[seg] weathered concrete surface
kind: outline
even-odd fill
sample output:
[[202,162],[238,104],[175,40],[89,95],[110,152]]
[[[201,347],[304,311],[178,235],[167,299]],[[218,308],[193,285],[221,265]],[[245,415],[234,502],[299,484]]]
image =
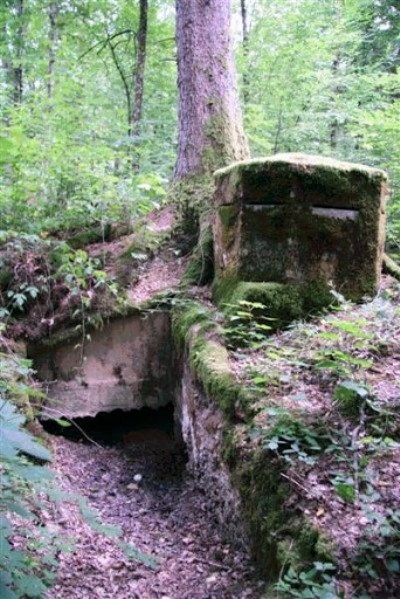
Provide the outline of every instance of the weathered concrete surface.
[[214,241],[216,278],[230,277],[242,281],[272,282],[300,284],[331,282],[337,291],[354,300],[359,300],[365,295],[375,293],[379,284],[385,235],[385,208],[387,192],[387,182],[385,172],[360,165],[300,154],[279,154],[272,157],[241,162],[216,172]]
[[151,312],[144,317],[139,314],[125,318],[114,319],[102,329],[91,331],[91,340],[85,341],[82,353],[79,338],[50,348],[46,346],[37,346],[30,351],[38,377],[43,382],[48,394],[47,406],[68,417],[93,416],[102,411],[139,409],[143,407],[156,408],[171,402],[171,354],[170,318],[168,312]]
[[213,504],[216,516],[227,538],[238,546],[248,546],[247,534],[241,516],[241,504],[239,494],[232,484],[229,470],[223,459],[223,444],[224,416],[213,398],[208,397],[201,386],[197,381],[187,362],[180,365],[181,374],[177,382],[175,390],[175,417],[180,427],[181,434],[187,448],[189,460],[188,465],[189,469],[197,476]]

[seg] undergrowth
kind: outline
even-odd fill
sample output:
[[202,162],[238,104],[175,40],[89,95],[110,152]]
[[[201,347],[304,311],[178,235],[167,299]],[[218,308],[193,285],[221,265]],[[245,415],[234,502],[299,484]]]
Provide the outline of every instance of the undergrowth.
[[9,239],[0,249],[0,270],[2,274],[0,281],[0,321],[7,324],[9,333],[15,337],[24,336],[34,338],[54,332],[66,320],[73,322],[81,331],[83,341],[87,334],[87,326],[106,313],[116,309],[124,303],[124,295],[115,281],[109,278],[102,268],[100,259],[91,257],[83,249],[73,250],[67,243],[49,241],[30,235]]
[[333,563],[307,561],[283,563],[280,580],[273,589],[276,596],[304,598],[355,597],[393,596],[400,589],[400,515],[395,490],[390,489],[390,476],[398,476],[396,465],[400,452],[400,426],[398,397],[381,397],[374,382],[381,364],[400,349],[399,327],[400,313],[397,302],[400,289],[393,285],[371,304],[359,307],[344,301],[333,315],[320,317],[309,323],[296,323],[291,330],[267,337],[254,323],[253,312],[258,306],[240,307],[240,327],[233,332],[232,355],[240,371],[243,382],[252,394],[255,417],[249,428],[249,434],[253,441],[281,460],[283,477],[290,483],[296,506],[327,534],[348,523],[350,542],[342,544],[339,532],[333,536],[335,547]]

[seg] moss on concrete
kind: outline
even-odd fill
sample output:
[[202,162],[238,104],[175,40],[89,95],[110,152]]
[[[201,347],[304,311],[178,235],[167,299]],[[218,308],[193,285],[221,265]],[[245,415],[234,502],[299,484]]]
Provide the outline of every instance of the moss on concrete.
[[343,181],[343,176],[354,173],[358,173],[367,177],[370,181],[379,183],[387,179],[386,173],[379,169],[360,164],[342,161],[331,158],[318,155],[311,155],[299,153],[279,153],[273,156],[263,157],[240,161],[215,171],[214,176],[217,181],[233,174],[238,174],[239,178],[246,172],[261,172],[270,166],[279,168],[282,166],[287,172],[287,164],[291,165],[294,170],[301,174],[308,175],[319,176],[321,181],[340,185]]
[[248,452],[246,459],[237,460],[232,476],[241,496],[245,519],[248,525],[252,552],[261,573],[271,582],[275,581],[282,572],[290,566],[300,570],[318,560],[323,561],[335,562],[332,542],[319,531],[308,519],[291,508],[286,508],[286,502],[290,494],[290,486],[282,476],[286,466],[266,448]]
[[386,176],[383,171],[356,164],[342,162],[327,158],[295,154],[283,154],[270,157],[236,163],[215,173],[217,188],[214,197],[216,212],[216,269],[218,279],[233,274],[240,280],[257,282],[268,281],[283,283],[306,284],[325,281],[326,288],[331,280],[335,288],[347,298],[356,301],[375,294],[378,287],[381,267],[384,236]]
[[188,362],[194,377],[200,384],[206,394],[221,410],[229,422],[237,417],[244,418],[251,412],[245,392],[236,381],[230,367],[228,353],[220,339],[220,331],[213,311],[198,302],[193,301],[177,305],[172,311],[172,332],[175,344],[180,350],[184,350]]
[[234,205],[230,205],[228,206],[220,206],[217,210],[221,225],[221,241],[224,247],[230,247],[234,243],[236,236],[236,224],[239,212],[238,206]]
[[266,283],[238,281],[235,276],[225,276],[224,278],[215,280],[213,286],[213,301],[228,314],[236,310],[241,301],[258,303],[263,305],[264,309],[259,311],[261,315],[272,319],[270,324],[272,331],[279,329],[294,321],[308,316],[334,303],[334,299],[327,284],[323,281],[317,281],[302,285],[275,283]]
[[[253,556],[261,573],[271,582],[276,580],[282,569],[291,566],[301,569],[316,560],[333,562],[332,546],[311,523],[307,518],[286,507],[286,501],[290,494],[289,484],[282,476],[287,464],[269,450],[252,443],[246,431],[246,423],[250,423],[252,418],[251,399],[236,381],[230,368],[228,352],[219,340],[215,312],[192,300],[177,306],[172,311],[172,326],[175,343],[184,352],[194,378],[200,385],[208,397],[219,407],[225,418],[221,455],[230,472],[232,482],[240,494],[242,505],[242,514],[249,535]],[[268,296],[281,292],[281,285],[266,286],[263,290]],[[235,284],[237,296],[244,297],[240,291]],[[244,415],[244,421],[238,418],[238,414]],[[260,294],[260,288],[256,287],[256,292]],[[245,290],[252,292],[251,286]],[[261,296],[255,295],[258,302]]]
[[181,350],[189,343],[191,330],[196,325],[196,332],[203,334],[215,326],[213,312],[202,304],[193,300],[179,301],[172,311],[172,333],[175,344]]
[[228,353],[222,344],[216,341],[200,337],[196,339],[192,345],[189,352],[189,363],[196,377],[200,382],[207,396],[213,399],[226,417],[231,421],[235,415],[235,407],[240,395],[240,388],[234,377],[229,365],[228,357]]

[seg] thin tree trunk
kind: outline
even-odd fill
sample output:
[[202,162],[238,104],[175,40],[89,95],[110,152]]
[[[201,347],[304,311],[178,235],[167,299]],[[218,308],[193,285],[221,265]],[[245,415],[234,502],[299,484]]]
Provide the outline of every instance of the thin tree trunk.
[[245,65],[244,64],[243,85],[243,97],[245,105],[248,103],[249,97],[249,76],[248,72],[249,66],[249,35],[247,15],[247,9],[246,0],[241,0],[241,10],[242,32],[243,53]]
[[21,104],[23,97],[23,56],[24,34],[24,26],[23,22],[24,12],[24,0],[18,0],[16,8],[16,11],[18,22],[16,38],[16,62],[13,71],[13,98],[14,104]]
[[[335,151],[338,145],[339,135],[339,123],[336,117],[333,117],[330,126],[330,148]],[[337,80],[340,60],[338,55],[334,60],[331,68],[334,81],[332,90],[333,92],[333,97],[335,101],[338,97],[339,93],[339,87],[336,80]]]
[[236,74],[230,44],[230,0],[176,0],[176,35],[178,58],[179,115],[178,152],[174,175],[175,180],[202,173],[210,173],[217,168],[248,156],[248,149],[243,129],[236,82]]
[[48,98],[51,99],[53,94],[56,57],[57,33],[57,18],[58,12],[57,3],[54,1],[52,1],[49,6],[49,44],[48,67],[48,79],[47,86]]
[[[13,72],[9,61],[9,57],[4,56],[0,58],[0,63],[1,67],[4,72],[4,79],[8,86],[13,79]],[[6,47],[7,43],[7,29],[5,23],[1,29],[1,42],[2,46]],[[8,116],[3,115],[3,122],[8,126]]]
[[[148,30],[148,0],[140,0],[139,27],[137,37],[137,49],[135,70],[134,77],[134,96],[133,109],[131,119],[131,136],[137,140],[140,136],[143,105],[144,81],[144,77],[146,58],[147,30]],[[134,170],[139,170],[139,156],[136,154],[133,159],[132,166]]]
[[131,87],[127,77],[122,66],[119,61],[115,48],[109,35],[106,43],[109,45],[112,58],[115,66],[120,76],[123,86],[125,95],[126,105],[127,124],[128,128],[127,132],[129,137],[133,136],[132,135],[132,102]]
[[[339,80],[342,54],[339,48],[332,62],[331,68],[333,79],[332,91],[335,109],[336,102],[339,98],[341,91]],[[336,150],[338,146],[341,130],[340,132],[341,126],[336,116],[334,116],[330,125],[330,147],[332,151]],[[343,0],[336,0],[335,7],[335,13],[336,19],[339,25],[342,19],[343,7],[342,5]]]

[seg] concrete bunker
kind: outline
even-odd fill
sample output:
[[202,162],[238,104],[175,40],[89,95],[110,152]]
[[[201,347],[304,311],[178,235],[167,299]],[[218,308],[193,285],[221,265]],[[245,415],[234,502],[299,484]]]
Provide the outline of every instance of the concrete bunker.
[[[265,522],[259,509],[269,488],[256,487],[249,501],[248,490],[249,478],[257,469],[257,455],[249,445],[248,470],[241,471],[241,454],[236,445],[236,433],[241,434],[251,411],[250,400],[233,377],[226,349],[218,338],[217,324],[212,306],[207,310],[200,301],[173,308],[173,336],[169,311],[137,311],[126,318],[116,317],[101,329],[91,331],[89,339],[82,339],[76,333],[66,334],[31,348],[30,355],[48,396],[48,418],[63,416],[74,418],[94,416],[100,413],[110,418],[117,409],[126,416],[132,411],[148,410],[151,418],[167,405],[172,412],[175,433],[180,430],[188,449],[189,467],[198,473],[214,503],[216,516],[235,543],[251,543],[258,562],[265,558],[258,546],[265,532]],[[313,282],[328,286],[331,281],[336,289],[351,299],[359,300],[374,293],[379,283],[384,237],[386,178],[384,173],[374,169],[322,159],[294,156],[279,156],[234,165],[216,173],[214,240],[215,254],[215,284],[226,282],[228,300],[244,286],[249,293],[262,292],[272,305],[291,319],[301,318],[304,286]],[[262,551],[275,553],[276,548],[265,544]],[[253,506],[253,513],[246,508],[246,503]]]
[[301,154],[278,154],[271,157],[239,162],[216,172],[214,240],[216,278],[221,281],[227,278],[250,282],[265,282],[303,286],[314,284],[331,285],[348,299],[359,301],[366,295],[373,296],[376,292],[379,284],[385,236],[385,210],[387,191],[387,178],[383,171],[355,164]]

